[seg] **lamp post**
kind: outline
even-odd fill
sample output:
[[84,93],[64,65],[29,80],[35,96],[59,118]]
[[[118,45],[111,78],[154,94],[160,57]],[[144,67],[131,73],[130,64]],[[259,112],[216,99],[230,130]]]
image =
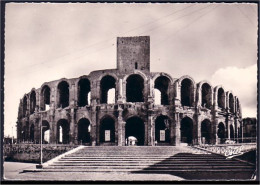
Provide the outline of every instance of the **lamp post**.
[[42,146],[43,148],[42,144],[43,140],[43,136],[42,129],[43,129],[42,122],[42,112],[45,112],[43,111],[38,112],[41,113],[40,126],[40,164],[36,165],[36,168],[43,168],[42,164],[43,158],[43,149]]

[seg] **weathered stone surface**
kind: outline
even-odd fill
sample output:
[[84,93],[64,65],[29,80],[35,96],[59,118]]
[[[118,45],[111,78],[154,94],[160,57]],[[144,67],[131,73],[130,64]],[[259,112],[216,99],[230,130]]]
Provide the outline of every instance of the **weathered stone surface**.
[[[132,37],[117,38],[117,69],[110,69],[95,71],[78,78],[68,79],[64,78],[50,82],[46,82],[38,89],[33,89],[22,98],[20,102],[17,125],[17,134],[19,143],[26,141],[40,143],[41,123],[45,126],[42,132],[49,130],[50,136],[45,142],[51,143],[78,144],[84,143],[90,145],[126,145],[129,134],[137,138],[138,144],[149,145],[178,145],[184,142],[191,144],[200,144],[204,142],[214,144],[220,142],[224,142],[226,138],[235,140],[237,137],[241,137],[242,121],[241,107],[238,98],[221,86],[214,87],[207,81],[196,83],[190,76],[186,75],[178,79],[174,78],[163,72],[150,72],[150,39],[148,36]],[[138,119],[138,125],[129,121],[134,117]],[[111,91],[114,96],[110,97]]]

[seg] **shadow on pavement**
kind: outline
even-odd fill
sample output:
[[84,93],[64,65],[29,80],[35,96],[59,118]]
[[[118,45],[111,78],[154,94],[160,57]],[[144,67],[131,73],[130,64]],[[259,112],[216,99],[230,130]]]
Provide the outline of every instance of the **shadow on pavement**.
[[221,156],[212,154],[199,154],[183,153],[179,153],[172,156],[162,161],[141,170],[132,172],[133,173],[143,173],[164,174],[168,174],[180,177],[189,180],[239,180],[250,180],[255,170],[255,166],[250,165],[242,162],[231,159],[227,159]]

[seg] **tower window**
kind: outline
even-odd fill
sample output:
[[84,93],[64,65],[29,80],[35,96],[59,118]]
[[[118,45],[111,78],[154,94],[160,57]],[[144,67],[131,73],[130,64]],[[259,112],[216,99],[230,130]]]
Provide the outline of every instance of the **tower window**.
[[135,63],[135,69],[139,68],[138,67],[138,65],[136,61]]

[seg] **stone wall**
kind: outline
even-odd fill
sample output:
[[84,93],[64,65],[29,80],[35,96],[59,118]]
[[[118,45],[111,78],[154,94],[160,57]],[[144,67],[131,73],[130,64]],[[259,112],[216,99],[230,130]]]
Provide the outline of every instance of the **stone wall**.
[[[9,161],[26,162],[39,163],[40,161],[40,145],[38,144],[15,144],[11,145],[9,144],[5,144],[3,148],[3,152],[5,161]],[[45,162],[53,158],[70,150],[77,147],[76,145],[53,145],[47,144],[49,145],[43,145],[43,162]]]
[[[43,137],[46,130],[49,130],[49,136],[44,143],[56,144],[77,144],[82,142],[89,145],[102,145],[99,139],[105,135],[104,130],[110,130],[110,134],[114,135],[114,145],[125,146],[127,121],[133,117],[137,117],[141,119],[144,126],[143,136],[145,141],[143,145],[154,145],[156,135],[162,130],[169,129],[170,140],[167,144],[176,145],[186,141],[189,136],[189,144],[200,144],[205,137],[207,142],[215,145],[220,137],[221,140],[230,139],[234,140],[243,137],[242,130],[242,121],[241,106],[237,96],[234,96],[232,92],[226,90],[221,86],[214,87],[208,81],[195,82],[192,77],[186,75],[179,78],[173,78],[169,75],[163,72],[150,72],[150,37],[134,37],[118,38],[117,53],[117,69],[109,69],[93,71],[88,75],[84,75],[78,78],[68,79],[64,78],[57,80],[43,83],[41,87],[37,89],[34,88],[21,99],[18,111],[17,130],[17,138],[20,143],[25,142],[40,143],[41,127],[43,125]],[[114,93],[113,102],[108,102],[108,91],[113,89]],[[107,123],[103,120],[108,117],[112,120],[109,128],[101,128]],[[166,116],[168,125],[162,121],[155,122],[163,116]],[[131,133],[133,137],[138,133]],[[83,139],[87,135],[88,139]],[[159,99],[160,102],[154,102]]]

